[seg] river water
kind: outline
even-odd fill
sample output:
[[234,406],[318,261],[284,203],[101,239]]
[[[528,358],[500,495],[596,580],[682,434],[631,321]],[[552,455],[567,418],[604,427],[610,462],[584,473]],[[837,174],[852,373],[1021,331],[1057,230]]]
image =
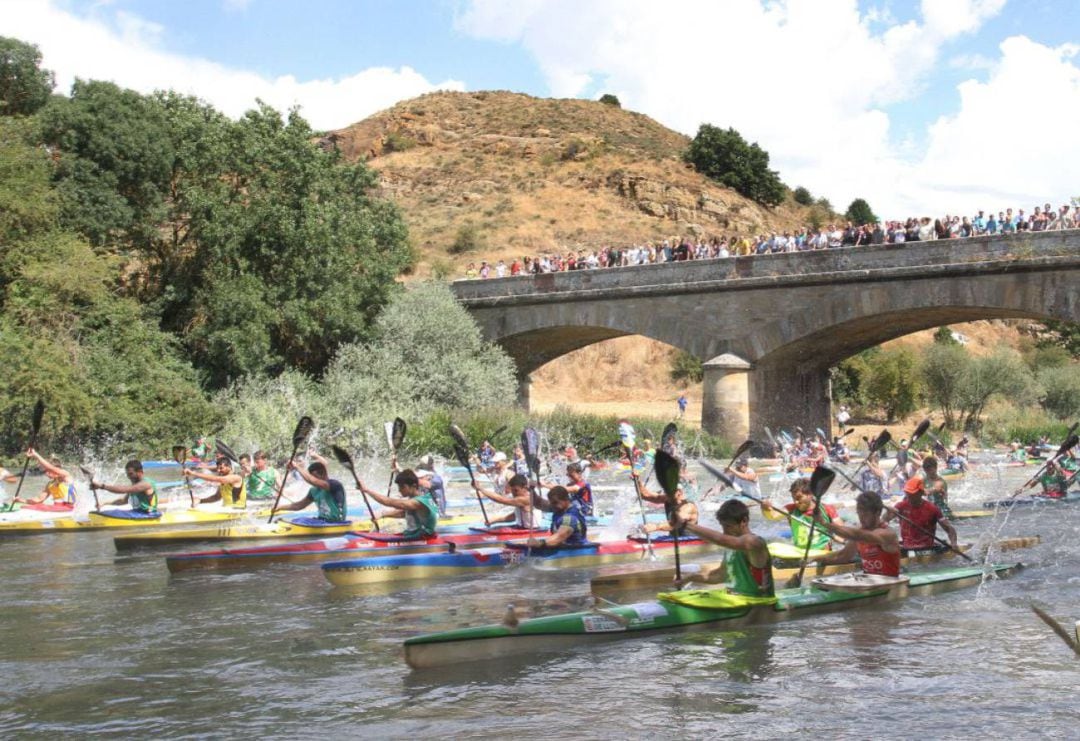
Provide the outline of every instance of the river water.
[[[0,619],[0,736],[40,738],[91,734],[121,737],[408,737],[505,737],[516,734],[585,738],[825,736],[847,738],[966,738],[976,735],[1075,738],[1080,717],[1080,662],[1030,611],[1035,600],[1070,626],[1080,615],[1080,504],[1033,508],[957,524],[964,541],[994,530],[999,536],[1041,535],[1041,546],[1003,554],[998,560],[1021,560],[1028,567],[1013,577],[972,589],[768,627],[652,636],[494,664],[466,664],[433,673],[412,673],[403,662],[401,641],[420,632],[499,621],[510,603],[523,613],[543,614],[588,605],[589,570],[547,570],[525,565],[486,577],[349,592],[332,591],[317,566],[282,566],[249,573],[170,576],[159,554],[117,557],[108,532],[0,539],[3,608]],[[953,489],[954,507],[963,508],[1007,491],[1027,470],[970,477]],[[601,492],[601,502],[629,503],[630,489]],[[623,484],[626,474],[596,474],[596,483]]]

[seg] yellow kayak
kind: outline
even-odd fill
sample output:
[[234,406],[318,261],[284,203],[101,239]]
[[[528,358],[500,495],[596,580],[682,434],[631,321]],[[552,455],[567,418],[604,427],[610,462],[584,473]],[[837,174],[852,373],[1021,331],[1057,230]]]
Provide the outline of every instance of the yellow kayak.
[[0,522],[0,535],[21,535],[99,531],[120,528],[126,529],[188,525],[213,522],[227,522],[243,518],[246,514],[241,511],[188,509],[184,510],[162,512],[160,516],[153,518],[131,517],[129,511],[117,510],[93,511],[82,517],[69,516],[44,520],[16,522]]
[[[341,523],[326,523],[314,517],[292,516],[269,523],[264,520],[255,523],[231,524],[215,527],[156,531],[118,535],[114,539],[115,548],[120,552],[140,548],[167,546],[172,547],[204,542],[271,540],[302,537],[317,538],[341,535],[350,532],[366,532],[373,529],[369,519],[354,519]],[[475,517],[457,515],[439,520],[440,529],[447,526],[468,524],[475,521]],[[394,520],[380,520],[380,525],[391,524]]]

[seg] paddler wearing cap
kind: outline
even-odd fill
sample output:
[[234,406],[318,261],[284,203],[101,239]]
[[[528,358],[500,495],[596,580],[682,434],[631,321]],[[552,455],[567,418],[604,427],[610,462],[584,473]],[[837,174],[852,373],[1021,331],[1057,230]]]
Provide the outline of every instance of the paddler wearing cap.
[[435,469],[433,456],[429,454],[419,458],[416,473],[421,489],[429,493],[437,506],[441,517],[447,516],[447,506],[445,486],[445,482]]
[[[924,497],[927,493],[926,484],[920,477],[911,477],[904,485],[905,498],[895,506],[895,510],[900,516],[900,547],[907,550],[923,550],[934,549],[938,547],[934,539],[936,527],[940,525],[954,551],[957,547],[957,537],[956,530],[938,507]],[[893,513],[887,512],[881,520],[886,523],[893,517]]]

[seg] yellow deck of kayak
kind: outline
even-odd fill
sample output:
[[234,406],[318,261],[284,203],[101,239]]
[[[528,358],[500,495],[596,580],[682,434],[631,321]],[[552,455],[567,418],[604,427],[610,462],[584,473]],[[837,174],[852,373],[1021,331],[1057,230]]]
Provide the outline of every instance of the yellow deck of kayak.
[[0,523],[0,535],[41,534],[56,532],[79,532],[120,529],[148,528],[174,526],[213,522],[226,522],[233,521],[245,516],[244,512],[213,511],[189,509],[185,510],[163,512],[161,518],[151,519],[127,519],[111,517],[91,511],[85,518],[66,516],[47,520],[20,522]]

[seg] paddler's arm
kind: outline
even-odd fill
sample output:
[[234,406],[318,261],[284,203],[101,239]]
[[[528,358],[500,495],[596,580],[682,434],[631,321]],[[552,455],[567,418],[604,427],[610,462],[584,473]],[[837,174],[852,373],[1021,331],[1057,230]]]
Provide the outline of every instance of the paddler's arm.
[[957,533],[951,522],[946,517],[941,517],[937,522],[946,533],[948,537],[949,542],[953,549],[957,549]]
[[409,511],[425,509],[423,503],[413,498],[390,497],[370,489],[369,489],[360,482],[360,488],[364,493],[384,506],[403,511],[408,509]]
[[634,481],[642,499],[651,503],[658,504],[663,504],[667,502],[667,496],[663,493],[656,493],[646,488],[640,481],[640,477],[636,472],[632,472],[631,476]]
[[551,504],[541,496],[530,489],[532,501],[532,505],[534,508],[544,512],[551,512],[552,510]]
[[697,524],[686,522],[684,531],[692,533],[703,539],[726,548],[743,551],[749,555],[751,562],[758,561],[754,566],[763,566],[769,559],[767,545],[763,538],[752,533],[737,536],[733,536]]
[[516,499],[497,494],[482,488],[479,483],[474,481],[473,484],[475,491],[479,494],[501,504],[509,506],[520,506]]
[[854,561],[856,554],[856,546],[854,541],[849,539],[844,544],[841,548],[831,551],[827,554],[813,559],[813,561],[821,564],[848,563]]
[[857,541],[879,545],[887,552],[899,552],[899,540],[896,532],[883,523],[875,529],[871,530],[839,524],[835,522],[821,523],[831,533],[841,537],[848,541],[848,545],[853,545],[853,541]]
[[[148,481],[141,481],[135,484],[127,485],[104,484],[97,482],[91,482],[91,488],[124,495],[136,494],[150,491],[152,487]],[[112,504],[120,504],[125,501],[122,499]]]
[[761,511],[764,517],[769,520],[776,520],[787,519],[772,503],[768,498],[761,501],[760,506]]
[[27,449],[27,456],[32,458],[47,472],[62,478],[65,483],[69,483],[73,481],[72,475],[64,469],[54,465],[32,448]]
[[296,461],[290,461],[287,466],[288,469],[296,471],[305,482],[314,487],[328,491],[330,487],[329,481],[318,477],[306,470],[306,467],[297,464]]
[[564,525],[555,532],[544,538],[529,538],[526,544],[532,547],[555,547],[564,543],[573,533],[573,529],[569,525]]

